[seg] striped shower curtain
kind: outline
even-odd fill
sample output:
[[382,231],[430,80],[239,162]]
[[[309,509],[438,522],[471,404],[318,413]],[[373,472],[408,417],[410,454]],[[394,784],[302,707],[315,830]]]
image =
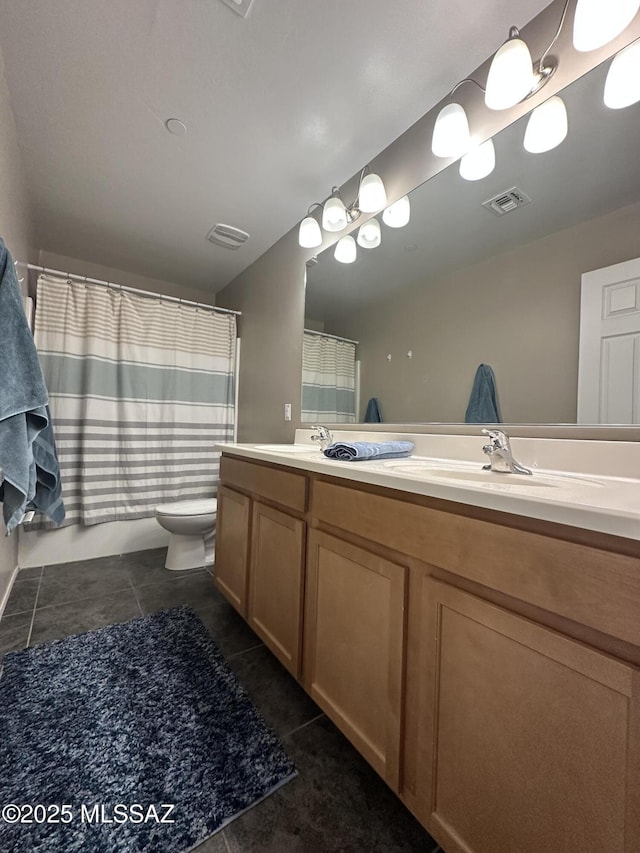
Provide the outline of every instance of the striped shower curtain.
[[355,344],[344,340],[304,331],[303,342],[302,401],[301,420],[305,422],[330,423],[354,423],[356,419],[355,366]]
[[[38,279],[35,328],[35,338],[48,390],[59,455],[67,524],[91,524],[152,516],[158,503],[215,496],[218,479],[219,455],[213,451],[214,442],[234,440],[234,362],[236,338],[235,316],[106,287],[42,276]],[[29,527],[49,527],[48,522],[37,521]]]

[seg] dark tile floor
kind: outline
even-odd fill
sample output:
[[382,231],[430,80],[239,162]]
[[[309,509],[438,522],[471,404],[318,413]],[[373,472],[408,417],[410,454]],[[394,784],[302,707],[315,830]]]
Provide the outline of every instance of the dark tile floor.
[[204,569],[175,574],[164,569],[164,548],[83,562],[20,571],[0,624],[0,659],[6,652],[112,624],[185,603],[195,609],[270,726],[277,732],[299,771],[299,776],[197,848],[196,853],[396,853],[434,853],[440,848],[274,657],[242,619],[213,586],[210,574]]

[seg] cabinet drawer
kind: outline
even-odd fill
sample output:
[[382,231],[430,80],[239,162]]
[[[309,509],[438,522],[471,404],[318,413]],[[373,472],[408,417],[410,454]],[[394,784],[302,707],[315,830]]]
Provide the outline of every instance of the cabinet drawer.
[[307,480],[305,476],[278,469],[271,465],[262,465],[248,462],[223,454],[221,459],[220,470],[221,479],[224,484],[247,492],[301,513],[305,512],[307,505]]
[[324,481],[313,481],[312,514],[320,521],[444,570],[632,644],[640,645],[640,575],[638,559],[628,556],[509,527],[495,523]]

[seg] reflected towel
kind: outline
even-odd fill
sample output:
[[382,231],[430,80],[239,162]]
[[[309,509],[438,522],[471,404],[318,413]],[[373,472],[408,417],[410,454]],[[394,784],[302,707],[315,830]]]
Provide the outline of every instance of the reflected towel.
[[335,442],[324,450],[324,455],[330,458],[346,461],[364,461],[374,459],[405,457],[410,456],[414,449],[414,443],[409,441],[389,441],[385,442],[354,442],[350,443],[344,442]]
[[368,402],[364,419],[364,423],[382,423],[383,421],[378,399],[373,396]]
[[476,372],[470,397],[465,416],[465,423],[500,423],[501,419],[499,414],[496,393],[494,372],[491,367],[485,364],[480,364]]
[[0,364],[0,468],[2,475],[0,486],[0,498],[7,535],[20,523],[26,512],[33,509],[43,512],[59,525],[64,517],[64,509],[60,492],[59,468],[48,406],[48,398],[33,338],[25,315],[12,257],[0,238],[0,339],[2,343],[2,356]]

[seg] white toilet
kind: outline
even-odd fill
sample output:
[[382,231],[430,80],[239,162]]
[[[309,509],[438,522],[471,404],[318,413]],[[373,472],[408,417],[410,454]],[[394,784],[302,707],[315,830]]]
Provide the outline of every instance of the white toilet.
[[217,509],[217,498],[183,501],[155,506],[155,516],[158,522],[163,528],[171,533],[165,565],[167,569],[179,571],[213,564],[215,551],[214,545]]

